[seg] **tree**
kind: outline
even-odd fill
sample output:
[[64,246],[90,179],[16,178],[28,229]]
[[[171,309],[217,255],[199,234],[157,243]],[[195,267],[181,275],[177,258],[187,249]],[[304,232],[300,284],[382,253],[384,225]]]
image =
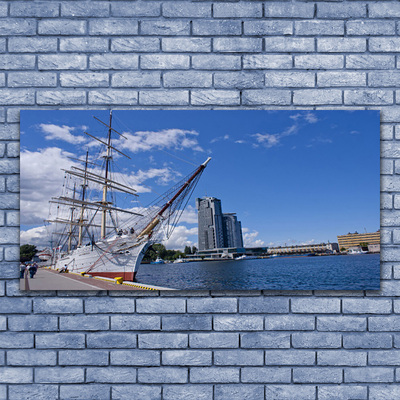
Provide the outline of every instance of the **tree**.
[[196,253],[198,250],[194,245],[192,248],[192,254],[196,254]]
[[192,254],[191,247],[189,246],[185,246],[184,250],[184,254],[187,255],[188,255]]
[[20,246],[20,261],[23,262],[30,261],[36,253],[37,251],[36,246],[27,244],[23,244],[25,245]]

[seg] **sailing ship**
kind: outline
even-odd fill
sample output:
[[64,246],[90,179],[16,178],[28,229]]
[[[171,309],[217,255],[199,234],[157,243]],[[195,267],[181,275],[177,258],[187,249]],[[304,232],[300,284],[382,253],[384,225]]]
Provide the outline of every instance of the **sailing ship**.
[[[68,188],[68,192],[49,201],[57,205],[57,214],[55,218],[46,220],[57,230],[53,232],[51,268],[58,269],[67,267],[69,271],[110,278],[122,277],[126,281],[135,281],[139,266],[147,250],[152,244],[161,239],[170,237],[202,174],[211,158],[200,165],[190,174],[146,207],[140,209],[134,208],[121,208],[116,205],[114,192],[122,193],[126,196],[139,196],[133,187],[115,180],[112,167],[114,162],[113,154],[131,158],[113,146],[113,135],[118,134],[119,138],[127,138],[112,127],[112,112],[111,110],[108,124],[94,117],[98,121],[107,127],[107,136],[105,140],[84,132],[103,147],[101,170],[99,165],[90,161],[88,151],[85,159],[73,159],[83,165],[73,166],[68,170],[64,170],[66,179],[71,183],[63,185],[67,187],[74,181],[73,188]],[[125,215],[125,218],[118,218],[118,215]]]

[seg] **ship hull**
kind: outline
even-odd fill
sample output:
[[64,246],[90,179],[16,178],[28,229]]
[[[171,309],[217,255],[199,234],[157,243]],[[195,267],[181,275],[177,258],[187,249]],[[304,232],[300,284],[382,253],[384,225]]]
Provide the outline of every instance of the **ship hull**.
[[151,243],[147,241],[138,242],[136,239],[132,239],[122,236],[98,242],[93,245],[89,245],[78,248],[68,253],[56,255],[56,260],[51,267],[56,269],[60,269],[67,266],[69,272],[84,273],[94,276],[112,278],[121,277],[127,281],[135,281],[139,266],[147,250]]

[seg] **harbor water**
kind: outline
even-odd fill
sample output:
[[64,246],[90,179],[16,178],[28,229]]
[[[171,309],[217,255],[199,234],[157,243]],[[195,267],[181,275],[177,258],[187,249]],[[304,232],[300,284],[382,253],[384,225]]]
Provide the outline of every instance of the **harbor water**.
[[261,259],[197,262],[152,265],[148,264],[141,264],[136,281],[148,284],[184,290],[324,290],[380,290],[380,254],[364,254],[359,255],[322,256],[310,257],[281,257]]

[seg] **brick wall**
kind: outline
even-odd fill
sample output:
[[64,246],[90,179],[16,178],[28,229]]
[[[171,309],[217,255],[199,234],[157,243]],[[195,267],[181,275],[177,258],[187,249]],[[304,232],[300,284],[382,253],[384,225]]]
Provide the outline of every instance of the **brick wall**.
[[[0,3],[0,309],[0,399],[231,399],[387,399],[400,398],[400,223],[400,113],[399,30],[400,2],[388,1],[235,1],[46,1],[4,1]],[[214,292],[144,293],[139,296],[124,292],[65,292],[21,293],[18,289],[18,188],[19,109],[24,108],[106,108],[110,105],[115,108],[254,108],[381,109],[382,267],[381,292],[272,292]]]

